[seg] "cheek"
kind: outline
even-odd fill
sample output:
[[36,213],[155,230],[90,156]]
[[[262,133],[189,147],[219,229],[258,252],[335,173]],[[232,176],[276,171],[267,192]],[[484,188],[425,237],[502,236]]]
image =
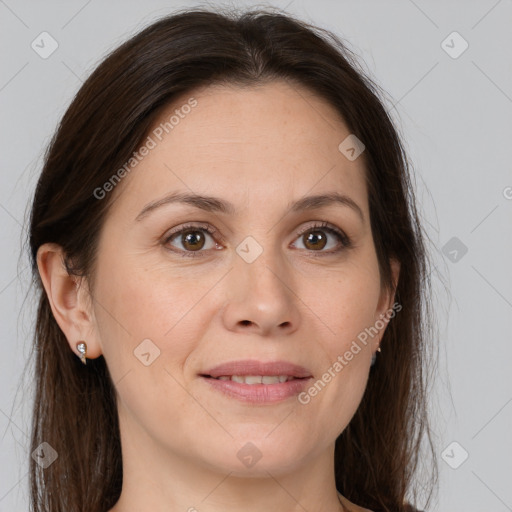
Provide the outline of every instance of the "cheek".
[[374,324],[380,294],[379,275],[375,268],[359,266],[360,267],[345,268],[338,272],[332,272],[332,276],[323,280],[315,279],[304,280],[300,295],[316,319],[315,324],[321,329],[323,334],[318,338],[325,340],[331,356],[343,353],[360,334]]
[[115,367],[121,367],[124,372],[134,364],[142,364],[136,357],[141,343],[147,344],[152,358],[156,356],[160,358],[160,362],[173,360],[175,364],[180,364],[194,347],[195,340],[200,339],[198,333],[201,326],[193,314],[195,308],[204,293],[204,286],[198,287],[191,286],[190,279],[186,283],[174,274],[172,278],[163,276],[160,272],[130,265],[129,258],[124,258],[123,262],[98,270],[98,285],[95,293],[96,303],[96,317],[105,357]]
[[319,418],[329,418],[329,428],[335,436],[340,426],[347,425],[359,406],[367,385],[371,346],[368,331],[374,324],[380,296],[380,278],[376,259],[370,251],[356,262],[345,265],[337,272],[332,272],[332,277],[323,280],[323,287],[313,286],[310,281],[303,293],[311,300],[307,304],[321,320],[314,323],[324,332],[317,339],[316,345],[322,343],[323,359],[323,369],[313,386],[306,390],[308,396],[304,396],[304,401],[308,401],[313,415]]
[[138,418],[151,418],[147,428],[158,428],[154,425],[169,425],[169,421],[177,421],[176,412],[195,418],[196,423],[201,424],[203,411],[184,389],[183,367],[201,337],[201,326],[194,308],[205,291],[184,286],[180,278],[165,279],[158,272],[132,267],[127,259],[98,276],[103,277],[96,291],[98,298],[96,312],[98,328],[102,341],[104,355],[119,397],[126,411]]

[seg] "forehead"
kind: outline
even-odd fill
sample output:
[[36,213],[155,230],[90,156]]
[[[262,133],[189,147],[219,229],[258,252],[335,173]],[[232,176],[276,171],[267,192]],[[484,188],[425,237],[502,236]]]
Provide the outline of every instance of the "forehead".
[[224,197],[245,207],[268,205],[274,198],[283,204],[307,194],[337,191],[350,194],[358,200],[363,210],[367,209],[364,161],[362,157],[350,162],[338,148],[339,144],[351,134],[338,112],[326,101],[306,88],[287,81],[275,81],[256,86],[212,85],[196,89],[177,98],[162,110],[148,133],[151,148],[123,181],[120,188],[126,188],[116,207],[125,206],[132,210],[169,192],[177,191],[212,194]]

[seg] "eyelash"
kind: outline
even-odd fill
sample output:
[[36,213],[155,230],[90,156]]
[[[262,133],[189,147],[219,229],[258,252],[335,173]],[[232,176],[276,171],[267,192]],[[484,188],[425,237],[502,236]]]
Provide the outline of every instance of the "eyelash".
[[[334,235],[342,245],[336,249],[328,251],[309,251],[316,257],[320,257],[323,255],[331,255],[336,254],[348,248],[352,247],[352,242],[346,234],[328,222],[322,221],[306,228],[296,234],[296,238],[299,238],[307,232],[317,230],[324,230]],[[173,238],[185,232],[194,230],[199,231],[205,231],[214,238],[219,234],[218,230],[208,224],[186,224],[164,238],[163,245],[167,245]],[[182,257],[203,257],[206,251],[202,250],[196,251],[185,251],[173,249],[168,249],[169,251],[180,253]]]

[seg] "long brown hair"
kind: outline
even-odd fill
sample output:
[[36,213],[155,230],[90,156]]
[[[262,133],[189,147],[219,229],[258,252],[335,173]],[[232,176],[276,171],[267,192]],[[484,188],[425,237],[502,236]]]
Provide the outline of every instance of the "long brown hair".
[[[35,333],[35,389],[30,452],[46,441],[59,455],[49,467],[43,468],[30,457],[31,510],[35,512],[106,512],[116,503],[122,488],[122,459],[115,389],[103,356],[81,365],[54,318],[37,269],[36,254],[42,243],[53,242],[63,247],[67,272],[93,281],[97,242],[113,193],[99,201],[93,192],[106,183],[140,146],[158,114],[174,98],[199,86],[222,83],[253,86],[279,78],[308,88],[336,108],[352,134],[364,142],[371,225],[383,284],[392,287],[389,258],[396,258],[402,265],[394,299],[403,307],[388,325],[381,343],[383,349],[371,371],[364,397],[353,419],[335,443],[335,475],[337,489],[350,500],[374,511],[401,512],[409,510],[406,501],[417,500],[417,490],[427,491],[429,504],[437,481],[436,456],[428,421],[427,397],[431,359],[430,271],[425,232],[420,225],[407,158],[399,135],[385,107],[383,92],[360,67],[354,53],[333,33],[300,21],[275,8],[242,12],[192,8],[159,19],[114,50],[87,79],[65,113],[48,148],[32,204],[29,239],[33,276],[39,300]],[[419,484],[415,479],[425,446],[431,463]]]

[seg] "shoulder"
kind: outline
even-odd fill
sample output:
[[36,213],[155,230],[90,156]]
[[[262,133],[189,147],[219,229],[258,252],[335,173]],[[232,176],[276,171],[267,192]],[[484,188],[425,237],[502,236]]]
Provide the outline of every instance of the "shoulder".
[[349,501],[349,500],[339,493],[338,493],[341,501],[345,509],[349,512],[374,512],[369,509],[364,508],[357,505]]
[[[343,505],[347,510],[347,512],[373,512],[372,510],[365,508],[359,506],[349,501],[349,500],[339,493],[338,493],[341,501]],[[424,512],[415,508],[409,504],[408,503],[406,507],[407,512]]]

